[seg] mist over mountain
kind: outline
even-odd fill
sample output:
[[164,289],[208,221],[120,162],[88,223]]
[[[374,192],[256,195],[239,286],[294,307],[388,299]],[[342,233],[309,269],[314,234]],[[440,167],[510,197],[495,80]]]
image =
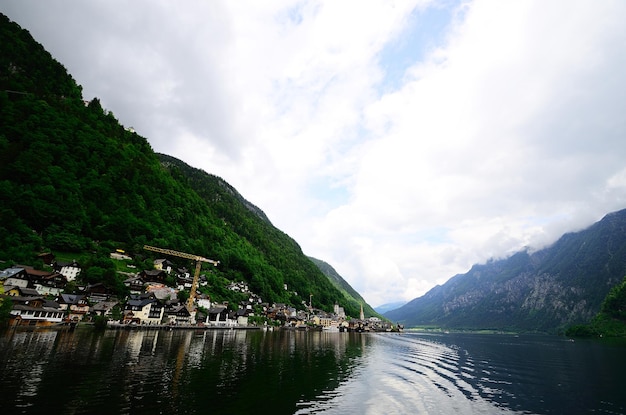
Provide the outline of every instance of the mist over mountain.
[[606,215],[601,221],[579,232],[565,234],[551,246],[533,253],[519,252],[506,259],[475,265],[467,273],[454,276],[444,284],[433,288],[423,296],[412,300],[404,306],[385,314],[386,318],[412,326],[430,326],[461,329],[483,329],[556,332],[570,325],[588,322],[600,311],[601,304],[611,288],[621,281],[626,274],[626,209]]

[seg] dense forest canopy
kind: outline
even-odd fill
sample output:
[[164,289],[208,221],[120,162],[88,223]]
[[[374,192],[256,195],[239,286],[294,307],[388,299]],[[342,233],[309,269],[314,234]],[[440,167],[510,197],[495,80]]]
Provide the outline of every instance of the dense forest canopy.
[[234,281],[245,280],[265,301],[286,303],[299,307],[313,295],[316,307],[331,310],[335,303],[344,306],[348,315],[358,316],[358,305],[335,287],[303,253],[295,241],[273,226],[262,211],[247,201],[222,179],[191,167],[171,157],[154,153],[146,139],[122,126],[111,112],[103,109],[98,99],[84,102],[80,88],[60,63],[56,61],[24,30],[0,14],[0,200],[0,261],[31,264],[37,253],[51,250],[89,255],[102,272],[87,274],[92,280],[105,279],[109,285],[120,284],[106,259],[110,250],[123,249],[140,261],[155,256],[141,249],[146,244],[192,253],[219,260],[221,265],[212,274],[217,278]]

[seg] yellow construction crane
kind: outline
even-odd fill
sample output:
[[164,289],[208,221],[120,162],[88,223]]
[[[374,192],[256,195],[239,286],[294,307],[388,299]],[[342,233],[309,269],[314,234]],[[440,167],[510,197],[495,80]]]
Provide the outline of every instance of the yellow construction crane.
[[176,256],[197,261],[196,262],[196,266],[194,276],[190,293],[187,303],[187,308],[191,313],[193,310],[193,305],[195,298],[199,277],[202,262],[212,263],[216,267],[219,263],[219,261],[208,259],[201,256],[186,253],[173,250],[144,245],[144,249],[147,250],[157,252],[168,255]]

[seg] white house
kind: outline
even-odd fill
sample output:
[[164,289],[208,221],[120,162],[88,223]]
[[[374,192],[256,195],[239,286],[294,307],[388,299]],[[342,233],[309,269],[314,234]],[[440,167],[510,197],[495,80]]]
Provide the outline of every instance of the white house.
[[198,307],[201,307],[207,309],[207,310],[211,308],[211,302],[210,297],[204,294],[200,296],[196,297],[196,299]]
[[131,296],[126,305],[124,313],[126,320],[136,321],[142,324],[160,324],[163,318],[164,312],[164,306],[152,296],[142,296]]
[[81,269],[79,265],[75,260],[71,262],[55,262],[53,267],[55,271],[61,274],[66,277],[68,282],[74,281],[80,273]]

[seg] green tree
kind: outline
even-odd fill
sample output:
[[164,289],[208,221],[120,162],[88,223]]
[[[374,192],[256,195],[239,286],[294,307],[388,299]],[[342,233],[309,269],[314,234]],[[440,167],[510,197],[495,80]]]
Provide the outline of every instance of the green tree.
[[626,276],[621,283],[615,286],[610,290],[602,304],[601,308],[601,312],[611,317],[626,320]]
[[189,299],[190,293],[187,291],[183,290],[179,290],[177,294],[177,297],[181,303],[187,303],[185,302]]
[[13,306],[13,304],[12,300],[8,297],[2,297],[4,298],[0,298],[0,324],[4,324],[5,323],[9,320],[10,316],[10,312]]

